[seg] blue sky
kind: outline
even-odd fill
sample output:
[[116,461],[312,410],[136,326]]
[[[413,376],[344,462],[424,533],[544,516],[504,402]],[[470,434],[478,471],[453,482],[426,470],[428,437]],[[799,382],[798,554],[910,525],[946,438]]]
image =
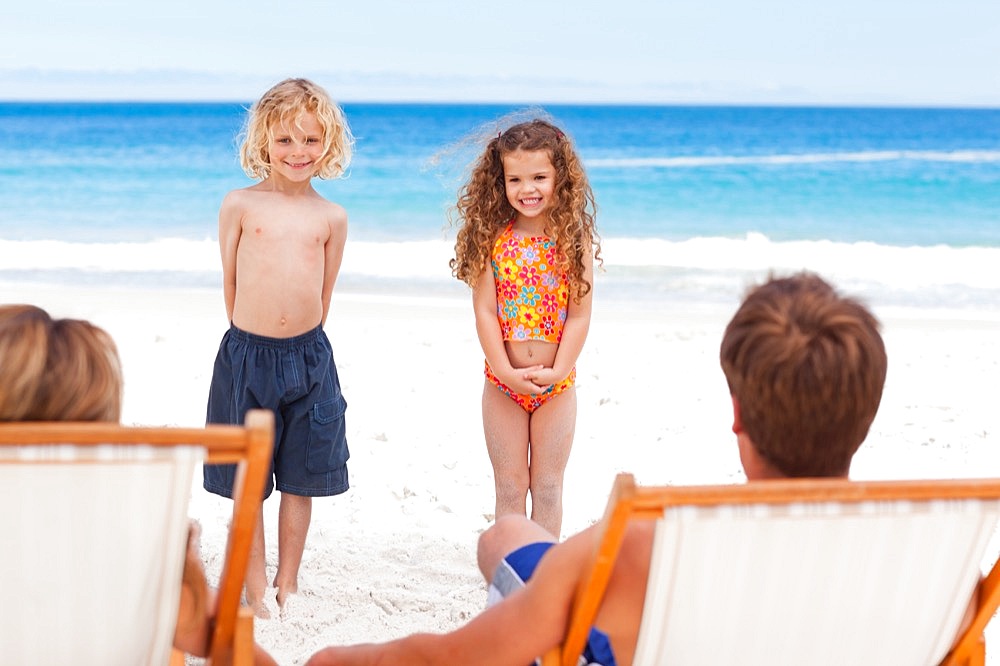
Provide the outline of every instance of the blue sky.
[[416,101],[750,103],[1000,106],[1000,0],[566,0],[505,3],[470,0],[359,0],[316,2],[181,0],[153,3],[140,0],[25,0],[6,4],[0,12],[0,99],[195,99],[252,100],[269,85],[286,76],[308,76],[323,84],[341,101]]

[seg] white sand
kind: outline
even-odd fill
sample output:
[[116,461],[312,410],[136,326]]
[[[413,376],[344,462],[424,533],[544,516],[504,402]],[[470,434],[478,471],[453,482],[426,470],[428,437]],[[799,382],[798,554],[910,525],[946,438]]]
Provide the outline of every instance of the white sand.
[[[301,592],[287,618],[256,622],[257,639],[283,664],[300,664],[326,644],[383,640],[416,631],[447,631],[480,611],[486,596],[475,565],[476,535],[490,524],[493,508],[492,476],[481,433],[482,358],[474,330],[470,304],[460,286],[434,297],[368,296],[351,284],[337,291],[328,327],[346,396],[352,490],[338,497],[316,500],[300,577]],[[566,476],[564,534],[592,523],[601,513],[615,472],[632,471],[644,482],[734,482],[742,479],[731,430],[729,399],[717,360],[721,331],[737,303],[743,285],[734,285],[731,305],[695,309],[664,305],[651,312],[631,303],[596,301],[591,333],[579,363],[579,414],[576,440]],[[880,413],[853,469],[854,478],[968,476],[1000,476],[999,437],[995,419],[1000,355],[1000,312],[879,311],[889,352],[890,371]],[[36,302],[56,315],[89,318],[110,331],[119,343],[126,374],[125,423],[201,425],[215,352],[226,325],[220,291],[69,288],[0,284],[0,302]],[[203,524],[202,546],[210,576],[216,575],[230,504],[194,487],[190,514]],[[264,504],[270,576],[276,561],[277,494]],[[1000,664],[1000,649],[992,649],[990,662]]]

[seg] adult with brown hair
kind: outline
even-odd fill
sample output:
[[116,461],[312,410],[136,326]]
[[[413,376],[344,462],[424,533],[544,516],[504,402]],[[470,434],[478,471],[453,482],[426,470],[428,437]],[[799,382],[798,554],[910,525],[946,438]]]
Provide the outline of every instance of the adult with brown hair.
[[733,400],[734,424],[743,465],[748,478],[814,477],[847,477],[853,456],[865,438],[880,403],[887,370],[887,358],[877,319],[858,301],[838,296],[832,287],[815,274],[802,273],[792,277],[772,280],[752,291],[726,328],[719,355]]
[[[852,457],[866,436],[879,405],[888,363],[877,319],[858,301],[841,296],[817,275],[804,273],[785,278],[774,278],[751,290],[725,330],[719,355],[733,400],[733,430],[736,434],[743,466],[749,481],[778,477],[847,476]],[[467,663],[504,665],[528,663],[563,641],[576,589],[602,534],[599,523],[558,544],[552,534],[521,515],[502,517],[479,538],[479,567],[490,584],[491,607],[460,629],[444,635],[415,635],[385,644],[327,648],[313,656],[310,666],[390,663],[402,665]],[[629,525],[583,656],[587,664],[628,666],[633,660],[647,583],[655,522],[637,521]]]

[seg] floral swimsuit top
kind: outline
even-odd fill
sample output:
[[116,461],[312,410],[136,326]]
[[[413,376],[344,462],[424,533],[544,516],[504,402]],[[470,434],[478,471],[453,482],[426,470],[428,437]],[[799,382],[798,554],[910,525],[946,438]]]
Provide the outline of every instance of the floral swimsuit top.
[[567,316],[569,292],[567,274],[556,274],[553,265],[557,250],[556,244],[546,236],[521,236],[513,233],[513,220],[495,241],[492,257],[492,265],[496,288],[497,312],[503,339],[513,341],[539,340],[559,344]]

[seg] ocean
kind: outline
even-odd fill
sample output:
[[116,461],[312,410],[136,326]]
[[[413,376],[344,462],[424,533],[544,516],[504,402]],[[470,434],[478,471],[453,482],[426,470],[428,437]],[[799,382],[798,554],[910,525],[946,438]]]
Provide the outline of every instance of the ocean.
[[[597,295],[692,303],[726,300],[768,271],[815,270],[878,304],[1000,312],[1000,109],[836,108],[702,106],[549,106],[543,109],[574,138],[597,198],[605,270],[597,275]],[[239,167],[236,141],[247,105],[211,103],[0,103],[0,280],[218,288],[217,207],[228,190],[252,184]],[[475,154],[474,134],[519,107],[451,104],[347,104],[343,105],[356,139],[354,159],[347,178],[314,182],[321,194],[345,206],[351,221],[340,289],[431,292],[460,290],[447,266],[455,233],[447,217],[467,164]]]

